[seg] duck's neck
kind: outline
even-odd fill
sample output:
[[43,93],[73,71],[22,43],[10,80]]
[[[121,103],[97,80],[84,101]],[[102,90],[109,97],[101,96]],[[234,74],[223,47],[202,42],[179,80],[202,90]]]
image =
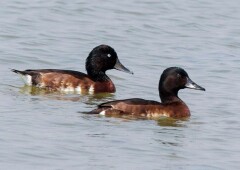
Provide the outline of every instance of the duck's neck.
[[178,91],[173,92],[169,92],[164,90],[160,90],[162,91],[159,91],[159,93],[162,103],[177,102],[177,101],[182,102],[182,101],[178,96]]
[[100,71],[87,71],[89,76],[95,81],[103,82],[110,81],[112,80],[104,73],[106,72]]

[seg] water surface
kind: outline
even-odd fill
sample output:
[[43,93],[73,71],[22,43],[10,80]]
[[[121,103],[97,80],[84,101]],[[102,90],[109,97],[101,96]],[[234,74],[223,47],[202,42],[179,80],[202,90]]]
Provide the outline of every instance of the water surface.
[[[165,1],[128,0],[116,1],[109,0],[99,3],[99,1],[48,1],[42,0],[26,1],[14,0],[1,2],[0,19],[0,125],[1,132],[0,139],[0,164],[2,169],[192,169],[218,169],[239,169],[240,145],[239,93],[240,67],[240,22],[239,2],[235,0],[225,1],[190,0],[175,1],[171,0]],[[117,91],[114,95],[99,96],[68,94],[51,94],[40,91],[31,91],[28,87],[24,87],[23,83],[17,75],[11,72],[9,68],[22,69],[54,68],[63,69],[71,69],[85,72],[85,60],[92,48],[100,44],[107,44],[112,46],[117,52],[122,63],[133,71],[134,75],[127,74],[113,70],[107,72],[116,85]],[[187,121],[175,121],[131,120],[88,115],[82,113],[95,108],[97,104],[108,100],[138,97],[160,101],[157,88],[160,75],[164,69],[171,66],[183,67],[189,74],[192,80],[206,88],[206,92],[196,91],[187,89],[180,92],[179,96],[187,103],[190,108],[192,115]]]

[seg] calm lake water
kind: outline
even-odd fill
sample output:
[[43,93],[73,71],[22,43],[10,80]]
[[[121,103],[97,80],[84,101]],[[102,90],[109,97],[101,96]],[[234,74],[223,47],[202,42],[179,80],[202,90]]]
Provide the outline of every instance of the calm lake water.
[[[1,2],[0,19],[0,145],[0,163],[1,169],[98,169],[102,170],[111,169],[150,169],[211,170],[240,169],[240,93],[240,13],[238,0],[221,0],[217,1],[201,0],[192,1],[188,0],[177,1],[173,0],[151,0],[91,1],[39,0],[29,1],[13,0]],[[117,52],[122,63],[136,74],[132,75],[113,70],[107,72],[116,85],[117,91],[114,95],[98,96],[80,96],[76,94],[48,94],[43,91],[36,91],[24,86],[20,78],[9,70],[13,68],[18,69],[33,69],[46,68],[69,69],[85,72],[85,60],[92,48],[100,44],[107,44],[112,46]],[[159,77],[163,70],[170,66],[179,66],[184,68],[189,74],[192,80],[206,88],[206,92],[185,89],[181,91],[179,95],[188,105],[192,114],[189,120],[173,122],[166,120],[157,121],[151,120],[129,120],[118,118],[110,118],[83,114],[94,108],[100,103],[108,100],[138,97],[159,101],[158,86]]]

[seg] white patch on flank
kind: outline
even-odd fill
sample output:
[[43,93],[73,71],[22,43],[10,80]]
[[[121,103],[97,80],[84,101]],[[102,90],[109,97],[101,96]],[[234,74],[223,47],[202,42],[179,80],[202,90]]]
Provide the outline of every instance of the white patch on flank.
[[59,90],[60,91],[64,93],[71,93],[69,94],[74,93],[81,94],[82,89],[80,88],[82,87],[78,86],[75,88],[71,86],[69,86],[65,88],[64,87],[60,87]]
[[165,112],[160,113],[162,112],[159,112],[155,111],[157,112],[152,112],[148,111],[146,116],[148,117],[146,118],[150,118],[157,119],[161,117],[169,117],[169,114]]
[[92,84],[89,89],[89,94],[94,94],[94,86]]
[[32,76],[28,75],[20,75],[25,84],[31,86],[32,84]]
[[75,89],[75,91],[79,94],[81,94],[81,90],[82,91],[80,86],[77,86]]
[[106,115],[106,111],[104,110],[99,113],[99,115],[101,115],[105,116]]
[[62,86],[60,90],[63,92],[67,92],[66,93],[70,92],[74,92],[74,88],[72,87],[70,87],[64,88]]

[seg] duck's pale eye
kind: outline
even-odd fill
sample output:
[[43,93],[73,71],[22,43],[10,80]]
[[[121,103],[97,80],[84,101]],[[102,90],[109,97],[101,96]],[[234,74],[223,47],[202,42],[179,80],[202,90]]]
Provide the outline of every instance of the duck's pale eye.
[[111,54],[107,54],[108,57],[111,57]]
[[179,74],[177,74],[177,78],[181,78],[181,75]]

